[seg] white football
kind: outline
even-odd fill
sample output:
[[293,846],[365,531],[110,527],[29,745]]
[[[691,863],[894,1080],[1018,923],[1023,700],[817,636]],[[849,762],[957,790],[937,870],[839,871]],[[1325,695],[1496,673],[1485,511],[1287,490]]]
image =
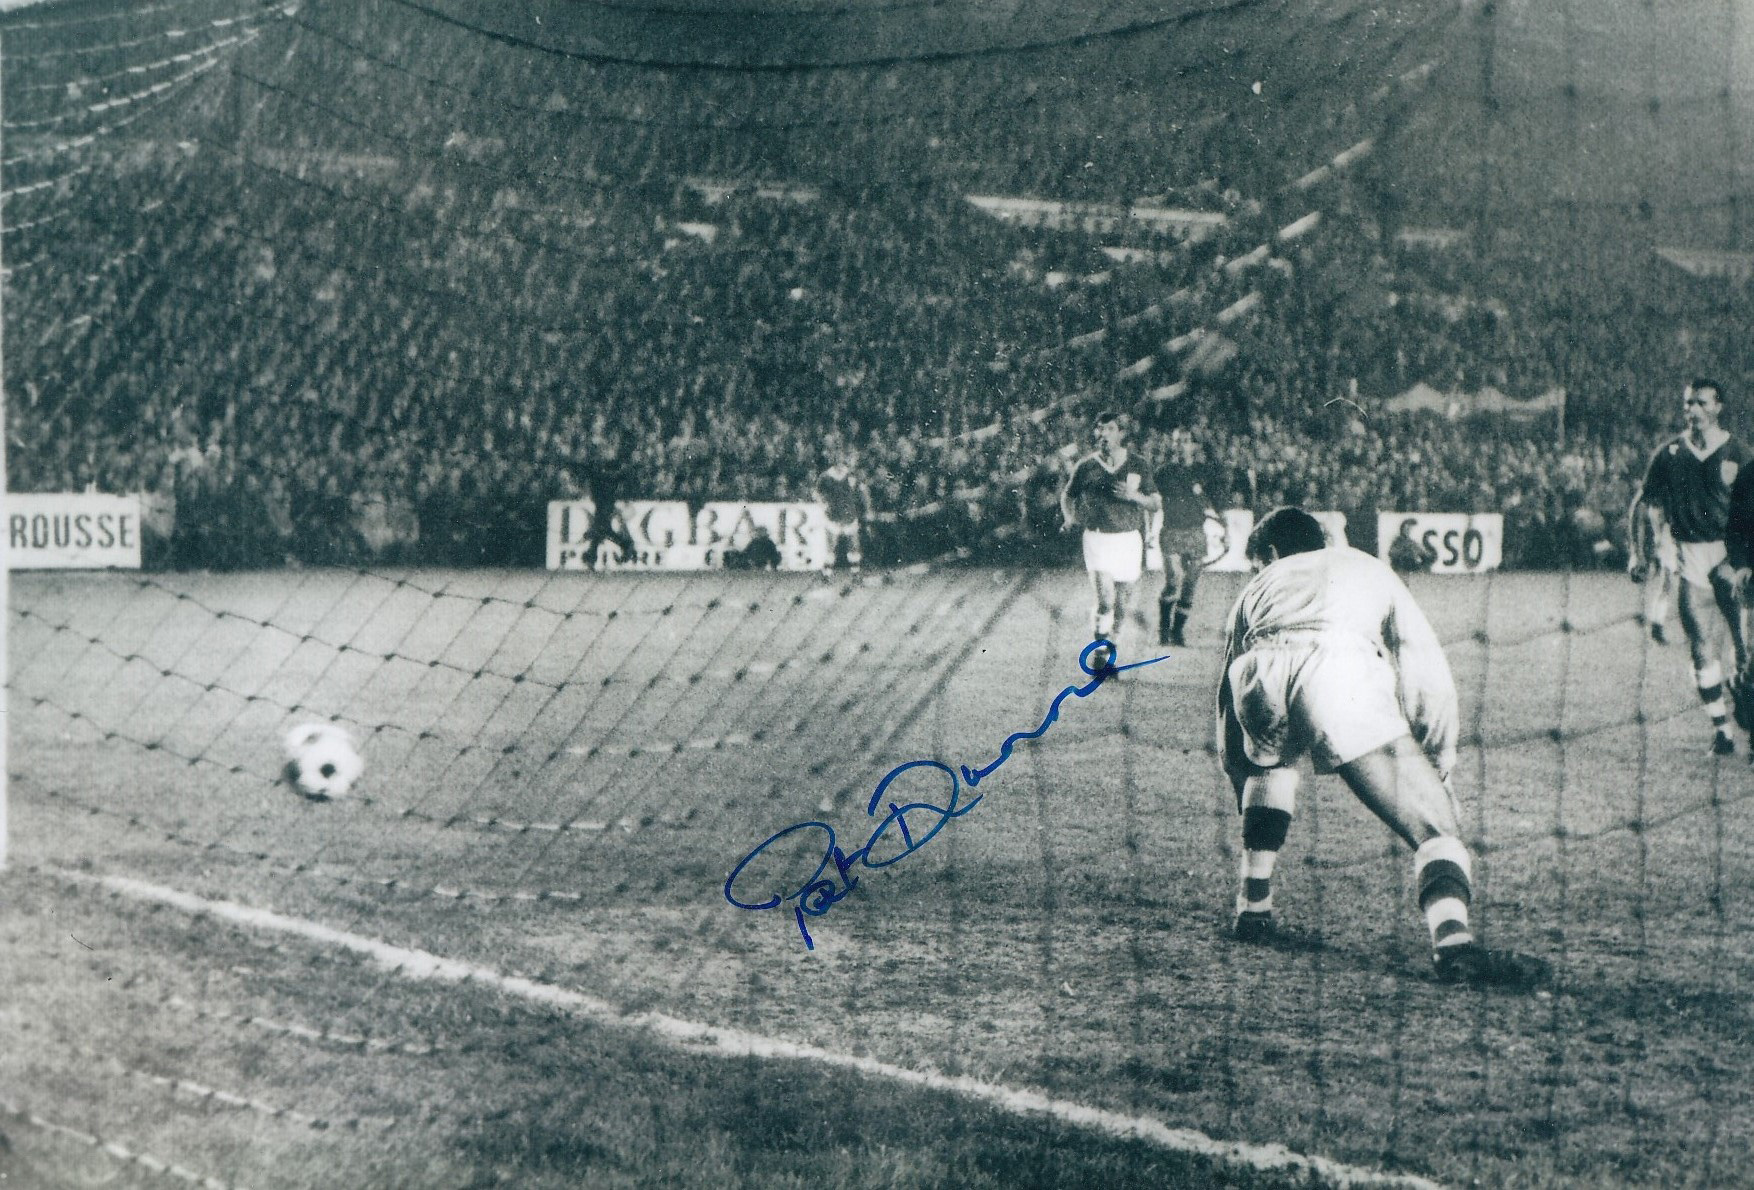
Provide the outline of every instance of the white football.
[[300,793],[310,798],[322,800],[345,797],[363,772],[363,761],[347,731],[332,723],[311,723],[298,726],[287,733],[284,743],[287,758],[286,775]]

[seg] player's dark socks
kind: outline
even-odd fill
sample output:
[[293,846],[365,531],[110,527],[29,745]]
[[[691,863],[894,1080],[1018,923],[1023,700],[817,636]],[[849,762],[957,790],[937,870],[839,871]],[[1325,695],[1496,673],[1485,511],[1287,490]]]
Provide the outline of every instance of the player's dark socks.
[[1650,636],[1653,641],[1659,645],[1665,645],[1668,643],[1665,626],[1659,622],[1652,622],[1649,627]]
[[1530,990],[1547,982],[1551,975],[1551,966],[1545,960],[1508,951],[1492,950],[1475,941],[1438,948],[1433,955],[1434,972],[1438,981],[1445,984],[1503,988],[1507,990]]
[[1265,806],[1251,805],[1243,810],[1243,851],[1239,865],[1239,889],[1236,901],[1232,936],[1240,941],[1255,942],[1271,940],[1275,933],[1272,914],[1272,875],[1279,852],[1287,837],[1291,816],[1287,811]]
[[1189,616],[1189,609],[1178,602],[1161,602],[1160,606],[1159,623],[1159,644],[1186,647],[1184,630]]
[[1733,740],[1728,736],[1729,709],[1725,697],[1725,689],[1719,664],[1714,661],[1697,671],[1695,676],[1699,696],[1711,720],[1714,730],[1712,753],[1718,755],[1727,755],[1734,750]]

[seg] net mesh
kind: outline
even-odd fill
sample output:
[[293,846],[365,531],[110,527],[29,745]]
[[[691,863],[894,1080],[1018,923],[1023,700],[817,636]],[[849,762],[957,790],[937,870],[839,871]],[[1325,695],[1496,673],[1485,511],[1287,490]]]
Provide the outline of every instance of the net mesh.
[[[842,60],[790,58],[771,80],[702,56],[654,71],[631,40],[595,57],[559,30],[548,54],[451,12],[394,4],[243,7],[195,0],[130,8],[48,7],[5,24],[8,467],[20,489],[148,488],[169,449],[227,474],[222,499],[185,486],[161,558],[216,569],[15,577],[7,625],[12,888],[52,886],[75,915],[152,953],[107,1001],[47,996],[38,1041],[0,1055],[5,1117],[153,1173],[174,1168],[221,1185],[316,1184],[484,1127],[512,1077],[424,1105],[396,1080],[458,1078],[447,1053],[578,1043],[564,1021],[539,1038],[452,992],[415,1007],[399,974],[203,921],[172,929],[88,877],[128,877],[428,951],[646,1011],[1045,1095],[1232,1140],[1443,1181],[1717,1181],[1748,1140],[1744,761],[1710,756],[1682,650],[1652,643],[1624,581],[1600,571],[1415,580],[1455,668],[1467,727],[1459,772],[1486,939],[1551,958],[1558,979],[1529,998],[1436,986],[1403,850],[1331,779],[1309,785],[1280,870],[1286,941],[1261,951],[1225,940],[1240,840],[1233,799],[1209,747],[1220,616],[1240,578],[1208,575],[1188,650],[1077,700],[980,786],[980,805],[810,924],[728,905],[724,881],[749,849],[793,822],[825,822],[849,850],[871,834],[866,802],[888,771],[917,759],[983,766],[1074,682],[1090,610],[1082,576],[1053,566],[874,568],[859,581],[789,574],[570,574],[463,564],[517,561],[577,455],[506,408],[474,418],[481,391],[555,405],[574,366],[601,382],[631,357],[605,328],[621,315],[678,347],[679,365],[605,390],[600,409],[637,418],[638,394],[721,384],[730,418],[817,399],[771,379],[689,356],[662,308],[690,275],[647,225],[703,177],[758,179],[779,194],[741,199],[756,262],[814,217],[788,180],[806,175],[907,201],[926,165],[895,125],[936,126],[997,86],[1007,127],[957,182],[1015,186],[991,148],[1044,135],[1036,112],[1067,94],[994,73],[1005,55],[1128,61],[1162,16],[1122,10],[1098,30],[1045,18],[1027,45],[974,41],[979,24],[945,26],[953,64],[903,52],[844,73],[862,41]],[[1026,391],[1075,393],[1031,422],[1048,441],[1096,400],[1172,381],[1170,341],[1245,320],[1261,287],[1235,260],[1329,201],[1309,171],[1260,181],[1274,201],[1201,250],[1161,242],[1155,271],[1070,302],[1018,281],[1007,335],[1022,344],[1020,373],[965,396],[955,420],[888,409],[946,440],[980,431]],[[1288,106],[1246,120],[1250,134],[1325,146],[1299,169],[1344,173],[1348,148],[1394,134],[1409,94],[1491,74],[1501,29],[1468,10],[1436,6],[1348,52],[1301,63],[1312,93],[1356,89],[1346,114]],[[257,445],[283,430],[342,455],[407,436],[418,448],[381,466],[446,494],[452,514],[381,550],[332,532],[364,518],[339,484],[277,524],[265,457],[198,460],[208,443],[178,439],[179,405]],[[366,772],[350,796],[322,804],[290,789],[279,741],[303,721],[339,724],[357,741]],[[628,1091],[647,1121],[627,1160],[650,1172],[682,1158],[698,1135],[661,1092]],[[741,1076],[768,1105],[742,1131],[776,1129],[791,1067],[751,1054]],[[902,492],[890,507],[896,548],[939,534],[933,491]],[[944,1111],[947,1152],[973,1151],[990,1123],[962,1102]],[[1033,243],[1086,279],[1105,267],[1083,234]],[[1016,234],[938,211],[939,233],[1011,253]],[[582,1148],[557,1168],[516,1153],[470,1159],[544,1175],[596,1168]],[[1149,655],[1155,625],[1135,617],[1122,631],[1123,660]],[[352,1127],[313,1152],[281,1134],[341,1120]],[[878,294],[852,326],[913,325]],[[891,786],[891,797],[942,798],[935,770]],[[1210,123],[1229,103],[1196,91],[1179,119]],[[446,259],[386,262],[402,242],[445,245]],[[909,7],[847,6],[848,21],[906,21]],[[563,1103],[577,1067],[527,1073]],[[1736,136],[1735,109],[1701,102],[1715,136]],[[1254,51],[1266,61],[1309,34],[1300,21]],[[1141,155],[1124,139],[1088,154],[1115,169]],[[1363,9],[1333,4],[1317,16],[1340,30],[1365,22]],[[939,108],[902,101],[923,77],[941,81]],[[1205,51],[1193,11],[1171,64]],[[653,294],[616,297],[630,270],[648,270]],[[903,217],[883,209],[858,227],[876,240]],[[1501,190],[1480,168],[1481,221]],[[1128,124],[1139,99],[1088,116]],[[103,435],[138,449],[100,457]]]

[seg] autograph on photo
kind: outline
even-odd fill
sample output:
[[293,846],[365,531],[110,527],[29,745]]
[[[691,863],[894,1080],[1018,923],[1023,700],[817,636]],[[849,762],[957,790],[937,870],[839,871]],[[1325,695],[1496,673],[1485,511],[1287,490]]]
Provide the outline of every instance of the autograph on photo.
[[[1167,655],[1119,666],[1117,647],[1101,638],[1084,647],[1077,662],[1090,681],[1065,687],[1055,696],[1037,728],[1008,735],[994,760],[975,770],[963,765],[956,769],[934,759],[909,760],[890,770],[877,784],[867,804],[867,817],[876,817],[880,804],[889,808],[862,845],[848,854],[839,847],[833,827],[819,820],[800,822],[780,830],[756,846],[733,868],[724,885],[724,896],[733,907],[751,911],[767,911],[789,903],[806,948],[815,949],[806,918],[822,916],[858,886],[859,877],[850,873],[856,865],[873,871],[893,864],[927,845],[948,822],[974,810],[984,795],[961,801],[964,788],[973,789],[1007,762],[1018,743],[1043,737],[1058,718],[1063,704],[1070,697],[1087,698],[1115,675],[1166,660]],[[806,832],[820,832],[821,860],[795,890],[754,903],[740,899],[734,888],[747,867],[775,843]],[[895,781],[918,769],[937,775],[931,780],[948,780],[948,800],[943,806],[926,800],[902,802],[886,797]],[[1103,660],[1091,661],[1099,650]]]

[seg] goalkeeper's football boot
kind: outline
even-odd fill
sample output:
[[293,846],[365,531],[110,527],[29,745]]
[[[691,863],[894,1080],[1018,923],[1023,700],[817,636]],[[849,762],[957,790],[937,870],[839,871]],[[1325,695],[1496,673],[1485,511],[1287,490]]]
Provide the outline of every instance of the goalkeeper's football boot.
[[1733,754],[1735,750],[1734,738],[1726,730],[1716,730],[1711,745],[1711,754],[1718,756],[1725,756]]
[[1231,934],[1233,940],[1248,943],[1264,943],[1272,941],[1276,937],[1277,929],[1271,910],[1242,910],[1237,913],[1233,923]]
[[1550,965],[1543,960],[1507,951],[1492,950],[1475,941],[1439,948],[1433,956],[1435,974],[1439,982],[1447,984],[1500,987],[1511,990],[1529,990],[1547,981],[1551,973]]

